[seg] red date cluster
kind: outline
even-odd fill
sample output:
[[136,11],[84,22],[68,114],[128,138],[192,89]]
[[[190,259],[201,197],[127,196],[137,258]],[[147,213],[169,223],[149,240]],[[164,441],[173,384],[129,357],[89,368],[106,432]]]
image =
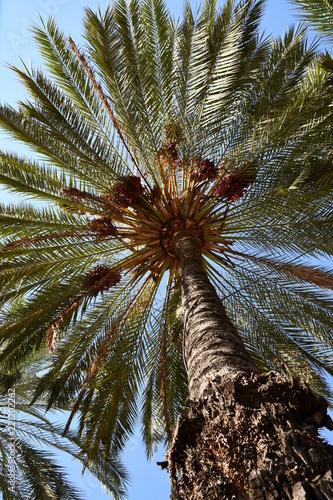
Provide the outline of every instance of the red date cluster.
[[200,161],[199,166],[197,172],[197,179],[200,181],[212,181],[216,179],[218,174],[218,168],[219,167],[215,166],[214,162],[208,159],[207,159]]
[[122,176],[118,182],[113,185],[112,190],[112,197],[115,203],[119,206],[126,208],[131,204],[136,202],[138,195],[143,194],[144,188],[141,183],[141,179],[137,176],[130,175],[128,176]]
[[95,218],[90,221],[88,225],[89,229],[96,234],[101,237],[114,236],[117,234],[117,228],[113,225],[112,220],[109,216],[104,216],[99,218]]
[[236,201],[241,198],[246,190],[255,179],[247,177],[238,173],[234,172],[234,173],[227,174],[219,181],[215,187],[213,194],[216,196],[225,198],[229,201]]
[[117,285],[121,279],[120,273],[109,268],[108,266],[98,265],[87,275],[87,286],[88,284],[87,293],[90,295],[97,296],[101,292],[108,290],[112,287]]

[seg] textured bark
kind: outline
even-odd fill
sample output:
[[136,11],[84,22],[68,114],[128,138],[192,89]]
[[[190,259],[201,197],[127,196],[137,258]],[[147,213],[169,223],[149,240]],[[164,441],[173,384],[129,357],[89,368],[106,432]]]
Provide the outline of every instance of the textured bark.
[[333,424],[327,413],[327,404],[323,398],[317,398],[308,386],[295,380],[287,381],[275,372],[260,374],[247,353],[242,342],[224,309],[202,266],[200,243],[188,230],[182,230],[174,236],[174,247],[181,262],[185,334],[185,357],[187,361],[190,394],[188,415],[179,417],[167,458],[168,467],[171,483],[171,499],[176,500],[262,500],[285,499],[292,500],[333,499],[333,448],[318,438],[318,428],[323,425],[333,430]]
[[202,265],[202,260],[200,244],[195,235],[188,230],[178,231],[174,237],[173,244],[181,262],[182,278],[182,294],[185,329],[185,358],[187,363],[190,399],[195,400],[199,398],[209,382],[217,376],[223,377],[233,375],[244,374],[248,375],[258,371],[245,349],[244,345],[235,328],[227,316],[223,305],[210,282]]
[[333,448],[318,438],[317,430],[320,425],[332,429],[333,423],[326,413],[327,405],[324,399],[316,397],[308,386],[297,381],[286,381],[273,371],[268,374],[232,377],[228,382],[225,377],[222,385],[218,377],[205,391],[199,401],[189,401],[189,415],[179,417],[171,446],[168,455],[168,464],[172,488],[172,500],[213,500],[228,499],[241,500],[262,500],[285,499],[292,500],[333,499]]

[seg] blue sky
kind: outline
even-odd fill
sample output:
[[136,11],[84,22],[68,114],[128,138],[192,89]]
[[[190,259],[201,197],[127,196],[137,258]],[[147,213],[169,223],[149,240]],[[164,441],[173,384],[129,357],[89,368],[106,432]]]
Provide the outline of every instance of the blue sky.
[[[96,8],[97,0],[0,0],[0,101],[9,103],[13,105],[25,96],[22,89],[12,72],[6,67],[5,63],[21,66],[19,56],[26,63],[29,59],[38,64],[39,58],[33,44],[29,27],[32,23],[39,23],[39,15],[46,19],[50,14],[55,16],[61,29],[66,33],[70,33],[74,40],[79,41],[82,30],[82,20],[84,7]],[[139,433],[136,433],[129,442],[124,455],[124,463],[131,472],[132,484],[129,490],[129,500],[169,500],[170,490],[167,473],[156,466],[156,460],[163,460],[163,449],[158,450],[151,463],[147,464],[140,441]],[[268,0],[262,26],[266,33],[282,34],[286,28],[297,20],[289,3],[285,0]],[[67,461],[62,456],[61,461],[64,466],[66,461],[71,472],[71,476],[77,478],[77,484],[81,487],[87,498],[98,500],[109,498],[101,489],[97,480],[88,475],[81,477],[81,465]],[[0,138],[0,148],[19,151],[19,147],[1,133]],[[171,12],[177,17],[181,15],[182,3],[175,0],[167,0],[167,4]],[[99,6],[103,12],[107,4],[107,0],[99,0]],[[0,191],[0,202],[9,201],[9,197]],[[199,3],[192,0],[191,4],[196,7]]]

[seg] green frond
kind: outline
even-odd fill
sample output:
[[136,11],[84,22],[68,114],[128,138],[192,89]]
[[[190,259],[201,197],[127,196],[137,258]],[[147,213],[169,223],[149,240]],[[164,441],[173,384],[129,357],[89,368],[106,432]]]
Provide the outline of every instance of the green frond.
[[317,30],[325,35],[331,42],[333,38],[333,4],[332,0],[292,0],[292,2],[298,9],[299,14],[301,18],[307,21]]
[[[312,280],[310,275],[308,280],[305,274],[300,277],[299,272],[292,272],[294,280],[286,277],[291,272],[291,266],[285,265],[275,266],[267,273],[260,272],[260,264],[264,262],[259,257],[251,266],[251,261],[246,258],[248,267],[237,266],[237,281],[231,281],[231,273],[225,274],[221,283],[221,274],[215,269],[211,269],[211,278],[221,294],[229,314],[238,328],[249,351],[258,365],[266,370],[279,368],[282,372],[290,374],[307,369],[307,382],[311,385],[311,378],[316,379],[317,389],[320,380],[329,400],[331,401],[325,382],[324,372],[333,373],[332,341],[331,328],[333,311],[331,298],[324,291],[327,284],[332,291],[332,285],[326,282],[321,284],[317,281],[312,289],[303,283]],[[258,269],[255,264],[259,264]]]
[[[152,83],[144,63],[148,64],[145,56],[139,53],[141,49],[149,44],[149,40],[143,40],[144,33],[142,27],[141,13],[137,2],[132,2],[129,8],[125,2],[118,2],[113,9],[109,8],[102,19],[87,9],[86,14],[86,37],[90,45],[89,52],[98,69],[98,76],[105,86],[107,96],[109,100],[121,127],[126,131],[127,138],[135,158],[140,158],[154,179],[156,175],[153,159],[159,145],[152,122],[156,122],[156,112],[150,108],[150,100],[145,98],[149,94]],[[122,58],[119,57],[119,44],[122,44]]]
[[[55,450],[68,455],[73,459],[80,460],[84,466],[84,456],[80,448],[80,440],[76,432],[69,433],[66,438],[62,437],[63,426],[44,417],[45,407],[38,405],[30,406],[28,396],[30,388],[26,382],[16,384],[15,393],[15,407],[16,411],[15,422],[15,436],[11,439],[7,427],[8,414],[10,410],[8,407],[9,395],[5,394],[0,397],[0,405],[1,409],[0,418],[0,450],[1,456],[0,479],[0,490],[4,499],[13,498],[7,478],[10,465],[10,456],[14,440],[15,439],[15,498],[34,499],[56,499],[61,498],[82,499],[82,492],[71,484],[64,468],[58,464],[55,458]],[[116,457],[108,456],[103,464],[101,461],[93,461],[90,466],[91,471],[115,498],[123,498],[127,477],[125,469]],[[58,411],[57,418],[60,416]]]
[[14,155],[10,154],[1,153],[0,158],[0,182],[14,192],[18,193],[25,197],[36,198],[45,201],[60,202],[62,199],[59,194],[61,187],[67,184],[65,174],[59,172],[54,168],[42,165],[38,163],[23,159],[21,159]]
[[187,375],[184,363],[182,342],[183,334],[183,328],[182,309],[180,305],[181,295],[179,289],[171,292],[173,284],[173,277],[169,275],[169,281],[163,305],[151,317],[149,345],[147,347],[147,364],[142,401],[142,435],[146,450],[147,459],[151,457],[158,444],[163,441],[168,442],[176,424],[177,417],[184,409],[184,403],[188,394],[187,383]]

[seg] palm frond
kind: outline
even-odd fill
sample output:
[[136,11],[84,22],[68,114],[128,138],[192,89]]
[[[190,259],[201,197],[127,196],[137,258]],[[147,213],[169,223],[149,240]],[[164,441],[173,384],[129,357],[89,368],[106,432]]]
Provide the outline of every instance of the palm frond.
[[[10,458],[15,450],[15,495],[19,498],[43,499],[60,498],[82,499],[82,492],[76,486],[72,485],[63,466],[58,465],[55,453],[60,452],[80,461],[84,466],[85,460],[84,455],[80,449],[80,440],[75,432],[69,433],[66,438],[62,437],[63,426],[47,419],[43,415],[45,408],[41,405],[30,407],[28,399],[29,388],[26,380],[22,385],[17,384],[11,399],[15,398],[15,437],[7,428],[8,413],[12,411],[8,406],[10,400],[8,394],[2,395],[0,399],[1,414],[0,448],[2,459],[0,490],[4,498],[12,498],[11,484],[8,480],[8,471],[11,466]],[[91,463],[91,471],[115,498],[122,498],[124,494],[124,486],[127,480],[126,471],[117,458],[109,456],[104,463],[96,461]],[[57,418],[60,416],[58,411]]]
[[292,0],[292,2],[298,9],[301,18],[307,21],[317,30],[325,35],[328,39],[332,41],[333,33],[333,2],[330,0]]

